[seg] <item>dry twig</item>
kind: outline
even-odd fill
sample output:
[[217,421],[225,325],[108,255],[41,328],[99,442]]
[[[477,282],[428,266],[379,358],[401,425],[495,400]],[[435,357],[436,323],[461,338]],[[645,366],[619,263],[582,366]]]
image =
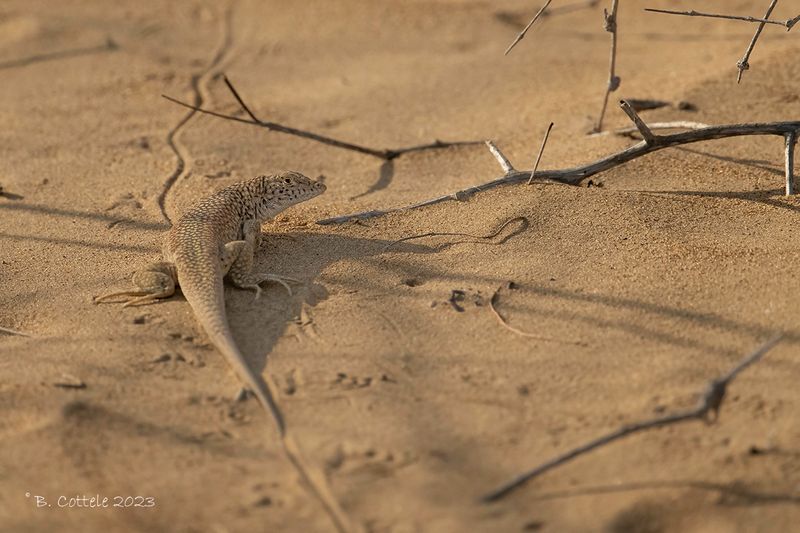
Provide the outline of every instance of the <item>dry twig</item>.
[[382,249],[381,253],[385,252],[395,245],[407,241],[422,238],[436,236],[455,236],[468,237],[479,240],[490,240],[496,237],[509,225],[515,222],[520,222],[520,228],[516,230],[500,241],[499,244],[503,243],[511,237],[517,235],[529,227],[528,218],[520,216],[511,218],[507,220],[496,230],[488,235],[480,236],[465,233],[455,232],[433,232],[405,237],[391,242]]
[[[540,182],[553,182],[571,185],[575,185],[592,176],[653,152],[669,147],[722,138],[753,135],[775,135],[785,138],[791,134],[796,136],[800,128],[800,121],[734,124],[704,127],[690,131],[671,134],[657,135],[641,120],[633,109],[623,101],[621,105],[633,120],[637,130],[645,139],[621,151],[584,165],[572,168],[535,171],[534,180]],[[460,190],[454,193],[437,197],[407,206],[382,210],[374,210],[319,220],[316,224],[327,225],[381,216],[394,212],[416,209],[448,201],[464,201],[479,192],[505,185],[526,182],[531,180],[531,170],[515,170],[512,165],[492,142],[490,149],[501,164],[505,172],[503,176],[492,181]],[[787,158],[786,165],[793,165],[793,158]],[[506,171],[506,166],[510,167],[512,171]],[[792,171],[787,167],[787,173]]]
[[769,18],[778,0],[772,0],[763,18],[757,18],[749,16],[741,16],[714,14],[698,12],[693,10],[687,11],[678,11],[661,9],[645,8],[644,11],[675,15],[705,17],[744,21],[758,23],[756,31],[742,58],[737,63],[737,83],[740,83],[744,71],[750,69],[749,58],[758,39],[765,25],[770,24],[779,25],[787,28],[787,31],[791,30],[796,23],[800,20],[800,15],[794,18],[784,21],[770,20]]
[[[737,64],[738,73],[737,74],[737,84],[740,83],[744,71],[750,69],[749,58],[758,39],[765,25],[765,22],[760,22],[750,43],[741,60]],[[772,0],[763,18],[768,19],[777,3],[779,0]]]
[[509,281],[503,286],[498,287],[491,297],[489,306],[491,311],[501,326],[518,335],[529,338],[546,341],[581,346],[586,346],[586,344],[582,342],[570,341],[548,337],[541,336],[536,334],[526,332],[510,325],[497,309],[496,306],[499,299],[500,290],[504,287],[509,289],[513,289],[517,286],[514,283]]
[[6,333],[6,334],[19,336],[26,337],[33,337],[33,335],[31,334],[16,330],[13,329],[0,326],[0,333]]
[[519,42],[523,39],[528,31],[532,26],[543,14],[549,5],[553,0],[547,0],[546,2],[522,31],[517,35],[515,39],[508,47],[505,51],[503,55],[507,55],[516,45]]
[[701,400],[695,408],[670,415],[625,425],[613,432],[568,451],[518,476],[509,482],[483,496],[480,501],[487,503],[495,502],[536,477],[583,454],[632,434],[655,428],[687,421],[703,421],[710,423],[716,421],[728,386],[740,372],[761,358],[781,340],[782,335],[778,335],[765,343],[745,358],[726,374],[709,382]]
[[532,171],[530,177],[528,181],[528,185],[530,185],[538,168],[544,149],[554,124],[555,123],[551,122],[548,127],[544,136]]
[[480,144],[481,141],[465,141],[445,142],[438,139],[431,143],[396,149],[376,149],[355,144],[269,121],[264,121],[256,117],[240,96],[227,76],[223,76],[224,81],[230,91],[249,118],[248,119],[204,109],[198,106],[192,105],[162,94],[163,98],[182,106],[202,113],[224,119],[265,128],[269,130],[308,139],[324,144],[373,156],[388,161],[392,160],[407,153],[433,149],[438,149],[450,147]]
[[785,137],[785,143],[786,147],[785,156],[785,174],[786,182],[785,187],[787,196],[794,194],[794,175],[793,171],[794,167],[794,155],[797,138],[797,132],[790,132]]
[[87,386],[85,382],[79,378],[73,375],[69,374],[62,374],[58,379],[52,382],[52,385],[59,388],[70,389],[85,389]]
[[778,25],[786,27],[788,31],[795,25],[798,19],[797,18],[788,20],[783,22],[775,20],[762,19],[749,16],[740,16],[717,14],[698,12],[694,10],[686,11],[679,11],[663,9],[645,8],[644,11],[656,13],[676,15],[715,18],[734,20]]
[[576,11],[582,9],[594,7],[599,4],[600,0],[586,0],[578,1],[551,9],[547,9],[552,0],[548,0],[544,6],[539,10],[533,18],[517,36],[513,42],[509,46],[503,54],[506,55],[524,38],[527,32],[539,18],[545,18]]
[[[705,123],[686,121],[675,121],[673,122],[660,122],[648,124],[649,130],[680,129],[693,130],[711,127]],[[594,133],[590,135],[591,137],[613,135],[620,135],[624,136],[632,133],[636,133],[640,130],[635,126],[621,128]]]
[[513,166],[505,155],[501,151],[492,140],[484,141],[490,152],[496,159],[506,175],[514,172],[515,170]]
[[615,74],[617,41],[617,22],[618,0],[612,0],[611,13],[604,9],[604,29],[611,34],[611,41],[609,71],[609,77],[602,107],[597,123],[593,131],[596,132],[602,131],[602,125],[610,94],[618,89],[621,82],[621,78]]

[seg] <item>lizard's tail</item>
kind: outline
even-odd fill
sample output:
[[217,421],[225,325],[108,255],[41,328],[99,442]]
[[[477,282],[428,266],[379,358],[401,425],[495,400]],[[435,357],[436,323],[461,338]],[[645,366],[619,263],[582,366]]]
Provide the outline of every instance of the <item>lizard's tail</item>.
[[[217,287],[209,292],[208,287],[192,287],[182,286],[182,291],[194,310],[200,323],[212,342],[230,363],[240,380],[250,388],[264,408],[269,412],[276,424],[285,453],[303,480],[310,488],[322,505],[340,533],[349,533],[354,530],[348,518],[334,496],[323,473],[307,463],[297,443],[290,432],[278,402],[277,386],[269,373],[257,374],[250,368],[233,339],[227,322],[221,279]],[[214,295],[214,301],[210,302],[208,298],[209,293]]]

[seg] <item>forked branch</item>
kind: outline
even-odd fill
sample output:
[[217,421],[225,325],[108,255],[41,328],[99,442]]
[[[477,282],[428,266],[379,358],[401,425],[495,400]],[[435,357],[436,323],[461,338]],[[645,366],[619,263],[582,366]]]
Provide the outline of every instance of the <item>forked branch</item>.
[[[327,225],[343,223],[353,220],[372,218],[395,212],[420,208],[448,201],[464,201],[479,192],[506,185],[532,181],[541,182],[553,182],[570,185],[578,185],[585,179],[653,152],[669,147],[723,138],[754,135],[773,135],[783,137],[786,148],[786,173],[793,176],[794,148],[800,128],[800,121],[734,124],[703,127],[673,134],[655,135],[652,131],[627,102],[621,101],[620,105],[633,122],[644,140],[621,151],[581,166],[563,169],[543,170],[516,170],[494,144],[492,152],[498,160],[506,173],[498,179],[457,191],[453,193],[406,206],[381,210],[375,210],[318,220],[317,224]],[[787,176],[786,195],[793,194],[793,187],[789,187],[789,180]],[[496,154],[501,154],[504,164]],[[507,170],[506,163],[511,170]]]
[[[738,71],[737,76],[737,84],[740,83],[744,71],[749,69],[749,58],[760,35],[765,25],[765,22],[760,22],[742,58],[737,63],[737,67]],[[779,0],[772,0],[763,18],[768,20],[772,12],[778,1]]]
[[308,139],[317,142],[343,149],[362,153],[388,161],[407,153],[435,149],[439,149],[457,146],[474,145],[479,144],[483,141],[463,141],[447,142],[439,140],[430,143],[395,149],[376,149],[344,141],[307,131],[260,119],[251,111],[227,77],[223,76],[224,82],[245,113],[250,118],[243,118],[236,116],[204,109],[179,100],[163,94],[162,97],[174,103],[198,112],[224,119],[265,128],[269,130]]
[[546,462],[522,474],[505,484],[481,497],[483,503],[495,502],[537,477],[586,453],[632,434],[655,428],[687,421],[705,421],[709,423],[716,421],[728,386],[740,372],[760,359],[781,340],[782,335],[778,335],[765,343],[742,360],[726,374],[710,381],[698,404],[695,408],[665,416],[625,425],[613,432],[577,447]]
[[698,17],[705,17],[734,20],[745,21],[759,24],[743,56],[737,63],[737,83],[740,82],[744,71],[750,69],[749,58],[756,44],[765,25],[768,24],[779,25],[787,28],[787,31],[791,30],[800,20],[800,15],[794,18],[784,21],[770,20],[769,18],[778,1],[779,0],[771,0],[765,14],[762,18],[758,18],[750,16],[740,16],[706,13],[698,12],[694,10],[686,11],[679,11],[663,9],[645,8],[644,11],[665,14]]

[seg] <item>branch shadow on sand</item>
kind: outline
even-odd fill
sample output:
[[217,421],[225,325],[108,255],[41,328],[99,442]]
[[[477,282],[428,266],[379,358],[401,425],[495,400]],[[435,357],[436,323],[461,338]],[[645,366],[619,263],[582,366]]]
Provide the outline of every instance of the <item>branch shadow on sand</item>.
[[42,62],[64,59],[113,51],[119,50],[119,46],[114,40],[109,37],[104,44],[90,47],[75,48],[52,52],[37,54],[21,58],[0,62],[0,70],[22,67]]

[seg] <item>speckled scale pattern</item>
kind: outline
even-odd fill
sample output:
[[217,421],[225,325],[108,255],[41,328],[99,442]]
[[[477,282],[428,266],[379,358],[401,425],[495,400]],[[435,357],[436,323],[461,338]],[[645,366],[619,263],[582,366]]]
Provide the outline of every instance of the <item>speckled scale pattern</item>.
[[220,336],[229,337],[225,312],[222,281],[225,274],[222,269],[222,258],[226,243],[243,240],[243,227],[246,221],[256,221],[256,228],[288,207],[316,196],[325,191],[325,186],[297,172],[289,171],[277,175],[261,176],[226,187],[196,204],[186,212],[168,234],[164,252],[165,260],[175,264],[177,275],[177,282],[192,307],[200,322],[214,341]]

